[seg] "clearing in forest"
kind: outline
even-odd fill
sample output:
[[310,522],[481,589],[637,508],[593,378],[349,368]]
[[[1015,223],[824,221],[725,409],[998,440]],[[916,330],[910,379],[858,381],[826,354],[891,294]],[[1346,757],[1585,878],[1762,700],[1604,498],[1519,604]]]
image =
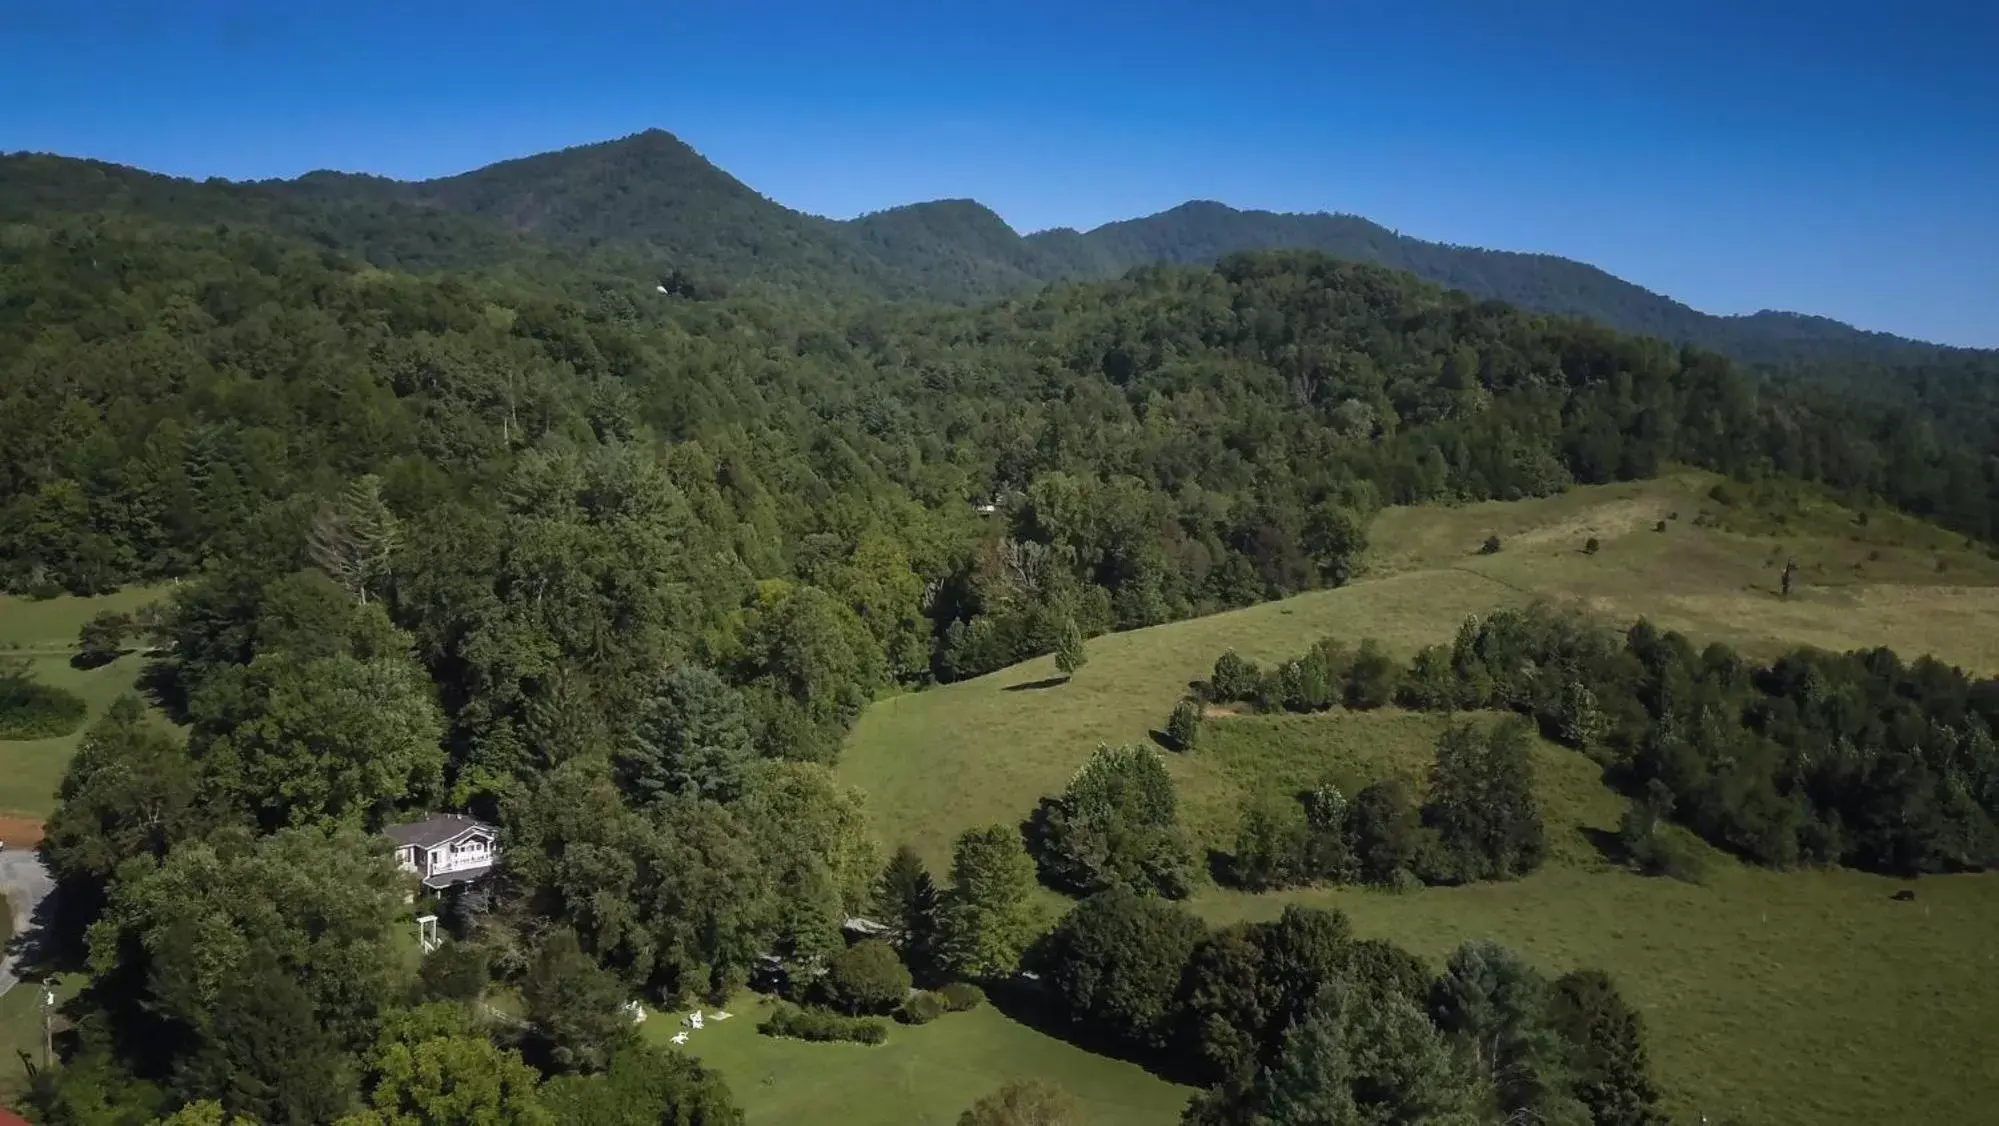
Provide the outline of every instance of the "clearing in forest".
[[132,588],[108,596],[86,598],[67,595],[38,600],[0,594],[0,656],[25,658],[36,680],[77,693],[90,705],[83,727],[66,736],[26,740],[0,740],[0,814],[39,819],[51,812],[62,775],[84,732],[119,695],[133,691],[145,659],[134,650],[105,665],[79,669],[73,660],[78,650],[78,633],[83,624],[102,610],[128,612],[164,596],[158,588]]
[[[1090,662],[1072,682],[1043,687],[1054,671],[1047,657],[977,679],[884,700],[867,710],[842,756],[842,778],[866,790],[882,841],[915,845],[941,872],[954,834],[972,825],[1021,822],[1042,796],[1058,792],[1098,743],[1144,742],[1225,648],[1264,663],[1295,656],[1320,637],[1378,638],[1404,657],[1423,644],[1448,641],[1465,616],[1541,598],[1581,602],[1611,621],[1638,617],[1762,656],[1802,642],[1835,650],[1888,645],[1909,658],[1925,652],[1989,676],[1999,668],[1999,565],[1957,537],[1895,514],[1854,512],[1806,494],[1759,491],[1695,473],[1520,502],[1388,510],[1374,523],[1368,567],[1349,587],[1090,641]],[[1591,841],[1614,829],[1625,805],[1584,756],[1547,744],[1536,753],[1552,861],[1525,881],[1397,895],[1358,889],[1251,895],[1207,888],[1193,905],[1213,921],[1274,916],[1287,901],[1338,905],[1364,934],[1386,937],[1438,960],[1461,940],[1489,936],[1521,950],[1552,972],[1595,965],[1613,973],[1649,1020],[1656,1069],[1675,1115],[1756,1122],[1963,1121],[1999,1099],[1999,1035],[1983,1017],[1999,1010],[1999,978],[1986,936],[1999,929],[1999,874],[1924,879],[1915,904],[1890,900],[1899,883],[1850,871],[1764,871],[1709,852],[1710,877],[1699,887],[1614,870]],[[1217,719],[1202,751],[1169,757],[1190,827],[1206,845],[1226,849],[1242,800],[1257,789],[1332,776],[1422,775],[1443,717],[1390,711]],[[1800,568],[1791,598],[1778,596],[1778,572],[1788,559]],[[1478,554],[1487,535],[1501,537],[1497,554]]]

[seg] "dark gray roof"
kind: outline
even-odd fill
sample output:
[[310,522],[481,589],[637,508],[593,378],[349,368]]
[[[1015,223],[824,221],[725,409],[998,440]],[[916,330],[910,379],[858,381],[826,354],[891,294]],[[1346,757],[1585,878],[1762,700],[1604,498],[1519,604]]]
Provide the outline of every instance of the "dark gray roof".
[[449,813],[431,814],[420,820],[384,828],[384,834],[401,845],[428,848],[447,842],[472,829],[482,829],[497,834],[495,826],[463,814]]

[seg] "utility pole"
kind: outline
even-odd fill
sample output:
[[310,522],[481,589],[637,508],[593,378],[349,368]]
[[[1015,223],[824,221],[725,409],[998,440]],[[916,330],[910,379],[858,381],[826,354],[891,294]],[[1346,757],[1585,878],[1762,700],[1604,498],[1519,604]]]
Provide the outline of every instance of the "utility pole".
[[52,1064],[53,1021],[56,1005],[56,986],[54,978],[48,978],[43,984],[44,1057],[43,1062],[45,1073]]

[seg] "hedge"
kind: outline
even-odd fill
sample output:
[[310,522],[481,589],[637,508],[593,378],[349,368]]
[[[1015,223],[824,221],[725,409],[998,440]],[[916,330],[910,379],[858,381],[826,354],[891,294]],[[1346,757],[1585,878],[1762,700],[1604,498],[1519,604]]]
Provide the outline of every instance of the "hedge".
[[885,1042],[889,1029],[884,1021],[872,1018],[849,1017],[823,1010],[781,1006],[757,1028],[762,1035],[821,1042],[844,1041],[875,1045]]

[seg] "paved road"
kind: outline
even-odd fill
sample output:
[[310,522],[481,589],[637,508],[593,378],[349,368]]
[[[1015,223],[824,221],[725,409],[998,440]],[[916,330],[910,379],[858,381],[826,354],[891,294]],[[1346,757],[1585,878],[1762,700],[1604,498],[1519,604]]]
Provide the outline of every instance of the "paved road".
[[[8,847],[0,850],[0,895],[4,895],[11,911],[14,931],[17,937],[31,927],[36,910],[53,889],[54,883],[42,864],[38,853],[32,850]],[[4,995],[17,983],[16,968],[18,952],[11,948],[0,959],[0,995]]]

